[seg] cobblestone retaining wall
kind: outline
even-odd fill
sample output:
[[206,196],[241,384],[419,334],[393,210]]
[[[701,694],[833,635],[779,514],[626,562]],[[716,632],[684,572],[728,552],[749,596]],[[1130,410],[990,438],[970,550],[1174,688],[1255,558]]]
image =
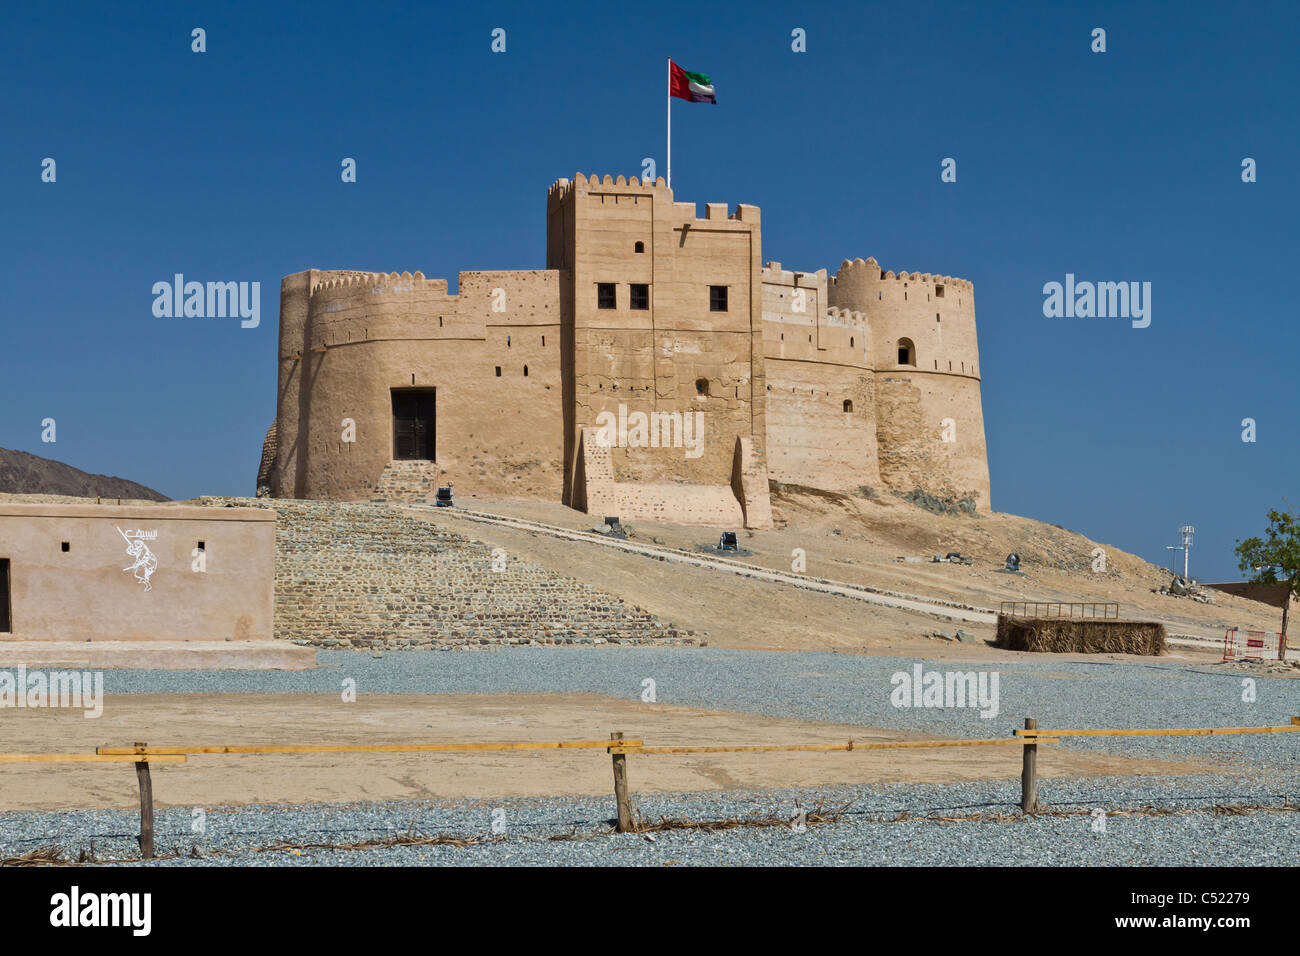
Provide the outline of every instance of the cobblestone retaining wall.
[[195,503],[273,508],[277,512],[275,638],[330,648],[421,649],[463,649],[486,645],[631,644],[695,644],[694,635],[616,597],[503,551],[495,562],[491,547],[379,503],[206,497]]

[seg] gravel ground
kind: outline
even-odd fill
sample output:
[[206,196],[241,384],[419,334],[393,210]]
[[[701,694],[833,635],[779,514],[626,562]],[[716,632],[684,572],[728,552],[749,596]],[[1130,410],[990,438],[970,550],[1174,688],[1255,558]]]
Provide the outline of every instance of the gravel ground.
[[[1095,815],[1017,817],[1001,821],[892,820],[900,812],[946,816],[1014,812],[1019,783],[1003,781],[976,784],[837,788],[786,791],[648,795],[635,801],[642,816],[716,820],[748,816],[790,818],[796,806],[849,807],[837,823],[810,825],[801,833],[787,826],[738,828],[726,831],[663,831],[652,835],[610,834],[611,801],[587,798],[207,808],[204,833],[193,833],[191,808],[164,808],[155,819],[159,855],[182,854],[149,865],[368,866],[405,865],[951,865],[1051,866],[1072,865],[1293,865],[1300,851],[1296,811],[1251,811],[1239,816],[1213,812],[1216,804],[1298,805],[1300,774],[1249,777],[1202,775],[1179,782],[1107,778],[1045,781],[1042,799],[1045,808],[1119,811],[1147,806],[1195,811],[1177,815],[1107,816],[1100,832]],[[0,813],[0,855],[11,856],[56,845],[70,858],[91,846],[97,859],[136,859],[138,816],[128,811]],[[404,846],[357,850],[318,848],[253,850],[278,844],[334,844],[380,839],[410,832],[485,840],[470,846]],[[504,826],[504,834],[492,836],[493,811]]]
[[[1094,662],[1023,661],[986,664],[922,661],[924,671],[997,671],[999,707],[996,717],[984,718],[973,708],[895,707],[891,702],[894,673],[913,674],[917,660],[822,653],[786,653],[676,647],[672,648],[514,648],[479,653],[321,651],[314,671],[104,671],[106,693],[339,693],[342,678],[355,678],[357,694],[446,693],[592,693],[640,700],[643,678],[652,677],[661,703],[959,737],[1006,737],[1028,717],[1037,718],[1040,727],[1220,727],[1284,724],[1300,712],[1300,680],[1247,675],[1167,662],[1098,661]],[[1300,733],[1232,736],[1072,740],[1067,746],[1165,758],[1212,756],[1235,766],[1240,760],[1261,767],[1300,767]],[[1247,703],[1242,700],[1244,679],[1253,679],[1257,700]]]
[[[800,834],[785,826],[714,831],[666,831],[646,836],[608,833],[613,799],[563,798],[207,808],[205,832],[192,833],[192,808],[161,808],[156,825],[158,851],[188,854],[151,865],[882,865],[1292,865],[1300,855],[1300,820],[1292,811],[1216,814],[1215,805],[1300,806],[1300,734],[1074,740],[1062,745],[1166,758],[1212,757],[1232,773],[1041,781],[1041,802],[1047,809],[1192,809],[1190,814],[1106,817],[1103,833],[1090,813],[985,821],[891,820],[901,812],[924,816],[1016,813],[1020,781],[635,796],[638,809],[648,820],[666,816],[707,820],[793,814],[796,803],[851,808],[834,824],[812,825]],[[643,678],[652,677],[662,703],[959,737],[1005,737],[1029,715],[1043,727],[1201,727],[1285,724],[1300,711],[1300,680],[1254,677],[1257,700],[1243,702],[1243,674],[1165,662],[998,661],[999,713],[986,720],[973,708],[897,707],[890,702],[895,673],[914,673],[915,659],[684,648],[510,649],[481,653],[321,651],[316,671],[105,671],[106,693],[339,693],[343,678],[355,679],[358,694],[447,693],[590,693],[639,700]],[[97,860],[137,857],[135,811],[0,812],[0,855],[13,856],[54,845],[71,859],[92,848]],[[322,848],[256,850],[284,842],[328,845],[384,838],[411,831],[486,840],[470,846],[405,846],[350,850]],[[984,670],[988,665],[926,661],[924,671]],[[492,836],[492,811],[504,810],[505,834]]]

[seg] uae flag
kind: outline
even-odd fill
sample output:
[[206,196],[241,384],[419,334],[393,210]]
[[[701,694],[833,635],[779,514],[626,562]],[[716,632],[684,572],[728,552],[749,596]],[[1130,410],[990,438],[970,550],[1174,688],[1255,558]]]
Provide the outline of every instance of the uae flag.
[[670,97],[682,98],[691,102],[703,102],[717,105],[714,90],[709,75],[686,71],[670,60]]

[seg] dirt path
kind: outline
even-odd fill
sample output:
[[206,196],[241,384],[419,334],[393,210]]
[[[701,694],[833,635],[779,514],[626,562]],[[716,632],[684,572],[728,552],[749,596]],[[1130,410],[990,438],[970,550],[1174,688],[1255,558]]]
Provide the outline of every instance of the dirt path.
[[[995,610],[1003,600],[1078,601],[1118,601],[1122,617],[1163,621],[1171,631],[1220,643],[1227,626],[1278,630],[1281,612],[1254,601],[1216,592],[1214,606],[1152,593],[1169,580],[1169,573],[1116,547],[1046,523],[998,512],[969,515],[935,515],[883,493],[875,498],[789,490],[773,497],[781,522],[775,530],[740,533],[740,543],[756,553],[742,560],[777,571],[790,572],[792,551],[799,547],[806,555],[807,575]],[[598,521],[553,501],[465,498],[463,507],[581,530]],[[700,544],[717,542],[717,529],[635,521],[636,541],[647,543],[659,537],[665,545],[690,551]],[[931,555],[957,551],[976,559],[972,566],[930,562]],[[1012,550],[1022,556],[1023,578],[998,572]],[[1100,546],[1106,555],[1106,573],[1095,573],[1093,553]],[[897,562],[899,556],[920,557],[921,563]],[[611,550],[601,560],[624,560]],[[465,534],[466,521],[453,525]]]
[[[982,661],[1042,657],[988,647],[995,636],[994,625],[941,621],[933,615],[817,592],[791,585],[714,571],[496,523],[475,522],[431,509],[411,509],[410,513],[542,565],[555,572],[579,578],[693,631],[712,646],[757,650],[817,650],[932,659]],[[1197,647],[1174,646],[1168,659],[1208,665],[1219,661],[1219,648],[1209,644]],[[928,637],[938,629],[953,633],[961,626],[976,635],[976,644],[956,644]],[[689,548],[691,539],[707,540],[708,530],[680,528],[677,538],[664,539],[670,547]],[[1097,659],[1096,655],[1058,655],[1061,660]],[[968,567],[943,565],[947,573],[970,572]],[[638,542],[663,529],[637,531]],[[743,560],[759,563],[758,555]],[[1118,660],[1122,655],[1103,655]]]

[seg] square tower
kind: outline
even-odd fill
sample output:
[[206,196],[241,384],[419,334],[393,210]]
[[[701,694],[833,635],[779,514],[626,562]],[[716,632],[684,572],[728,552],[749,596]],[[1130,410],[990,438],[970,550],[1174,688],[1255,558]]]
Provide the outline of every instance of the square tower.
[[573,285],[563,319],[566,503],[582,506],[582,490],[578,488],[584,431],[603,427],[611,438],[607,461],[614,482],[637,486],[737,487],[741,444],[747,474],[762,472],[762,499],[766,505],[765,426],[765,383],[762,346],[760,214],[756,206],[738,205],[730,216],[726,204],[707,204],[704,219],[697,218],[694,203],[677,203],[661,179],[652,184],[623,178],[579,176],[552,186],[548,204],[547,269],[562,270]]

